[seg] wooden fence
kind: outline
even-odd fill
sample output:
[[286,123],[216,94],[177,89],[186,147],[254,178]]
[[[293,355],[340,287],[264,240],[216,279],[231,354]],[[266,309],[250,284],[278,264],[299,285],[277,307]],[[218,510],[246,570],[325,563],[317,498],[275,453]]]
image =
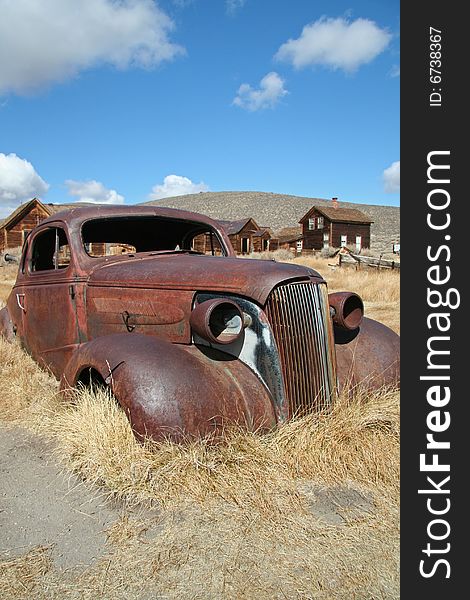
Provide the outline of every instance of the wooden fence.
[[358,270],[364,266],[370,268],[383,269],[400,270],[400,262],[396,261],[373,257],[368,257],[354,254],[350,253],[339,253],[339,259],[338,263],[340,267],[343,265],[354,265]]

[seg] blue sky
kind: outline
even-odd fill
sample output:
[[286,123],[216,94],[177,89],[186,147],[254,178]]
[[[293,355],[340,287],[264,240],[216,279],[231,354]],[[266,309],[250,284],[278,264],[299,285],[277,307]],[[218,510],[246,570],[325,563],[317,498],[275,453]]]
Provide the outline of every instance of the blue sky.
[[157,4],[150,0],[85,0],[0,0],[0,215],[36,194],[48,203],[90,200],[130,204],[170,194],[203,190],[255,190],[327,198],[334,196],[345,201],[398,205],[399,201],[399,2],[275,0],[162,0]]

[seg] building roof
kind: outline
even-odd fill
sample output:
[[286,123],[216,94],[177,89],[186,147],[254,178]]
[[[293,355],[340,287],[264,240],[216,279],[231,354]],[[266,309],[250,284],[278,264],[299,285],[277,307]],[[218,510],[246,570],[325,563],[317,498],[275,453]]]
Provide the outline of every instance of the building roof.
[[239,233],[250,221],[253,223],[253,227],[252,232],[256,232],[260,229],[254,220],[250,217],[244,219],[232,221],[224,220],[218,220],[218,222],[228,235],[234,235]]
[[280,243],[286,243],[296,241],[302,238],[303,235],[301,227],[297,226],[291,227],[286,227],[276,232],[276,237]]
[[299,223],[302,223],[309,218],[313,212],[318,212],[329,220],[333,222],[353,223],[370,224],[373,222],[367,215],[358,209],[333,207],[314,206],[300,219]]
[[260,227],[259,230],[258,230],[253,233],[253,237],[262,237],[267,234],[268,235],[271,237],[272,237],[272,230],[268,227]]
[[46,207],[46,206],[41,203],[39,199],[34,198],[17,207],[9,216],[4,219],[0,226],[4,228],[13,223],[17,220],[32,207],[35,205],[38,205],[42,207],[46,213],[50,215],[51,213]]

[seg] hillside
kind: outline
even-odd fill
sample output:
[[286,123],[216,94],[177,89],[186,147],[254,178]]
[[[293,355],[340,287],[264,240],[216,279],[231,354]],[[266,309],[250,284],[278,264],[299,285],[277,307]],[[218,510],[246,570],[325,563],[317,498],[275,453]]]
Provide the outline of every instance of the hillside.
[[[148,205],[156,205],[189,210],[202,213],[216,219],[235,220],[247,217],[253,217],[259,226],[270,226],[275,232],[285,227],[297,225],[299,220],[313,205],[324,206],[331,205],[331,200],[262,192],[238,192],[231,191],[227,192],[206,192],[162,199],[144,203]],[[399,222],[400,218],[400,209],[396,207],[363,204],[346,202],[338,202],[339,207],[360,209],[374,221],[371,227],[371,249],[376,252],[391,252],[393,242],[399,242],[400,238]]]

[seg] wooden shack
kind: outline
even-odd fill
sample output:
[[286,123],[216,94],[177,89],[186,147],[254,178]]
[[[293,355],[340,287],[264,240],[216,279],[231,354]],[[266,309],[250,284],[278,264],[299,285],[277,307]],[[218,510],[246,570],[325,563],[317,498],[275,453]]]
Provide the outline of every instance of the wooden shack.
[[295,226],[291,227],[286,227],[280,230],[276,234],[276,243],[274,248],[274,244],[272,244],[272,249],[280,249],[290,250],[292,253],[297,254],[301,252],[303,248],[303,241],[302,228],[299,226]]
[[334,201],[330,207],[314,206],[298,221],[302,226],[303,248],[307,250],[318,250],[329,248],[349,247],[358,253],[363,248],[370,248],[370,228],[372,221],[368,216],[358,209],[346,208],[339,208]]
[[253,249],[254,252],[265,252],[271,250],[271,244],[273,240],[273,236],[272,231],[269,227],[260,227],[259,230],[254,232],[252,237]]
[[2,222],[0,226],[0,252],[8,248],[14,248],[21,247],[30,231],[35,227],[43,220],[52,214],[52,210],[36,198],[33,199],[21,205]]
[[[21,205],[6,218],[0,225],[0,252],[4,251],[8,248],[14,248],[21,247],[29,234],[40,222],[54,214],[74,207],[90,205],[86,203],[60,204],[48,204],[42,203],[38,198],[34,198],[29,201]],[[109,252],[104,243],[93,243],[88,249],[94,255],[101,256]]]
[[254,250],[254,236],[260,229],[256,222],[251,218],[246,218],[241,220],[229,221],[219,220],[219,222],[227,234],[236,253],[242,255],[251,254]]
[[[241,255],[246,255],[255,252],[269,251],[272,234],[270,227],[259,227],[252,217],[233,221],[221,220],[217,221],[227,234],[236,254]],[[195,238],[193,246],[195,250],[202,252],[211,253],[213,245],[216,255],[221,252],[220,246],[215,238],[211,239],[208,233]]]

